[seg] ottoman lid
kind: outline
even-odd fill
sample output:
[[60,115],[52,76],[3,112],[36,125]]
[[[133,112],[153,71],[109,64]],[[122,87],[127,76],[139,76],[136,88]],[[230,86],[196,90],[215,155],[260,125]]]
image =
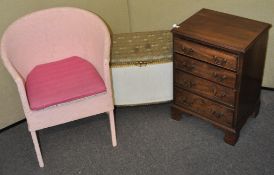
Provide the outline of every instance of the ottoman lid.
[[139,32],[116,34],[112,35],[113,42],[112,47],[111,62],[111,67],[132,66],[141,66],[149,64],[156,64],[170,62],[172,61],[172,35],[170,31],[166,30],[162,31]]

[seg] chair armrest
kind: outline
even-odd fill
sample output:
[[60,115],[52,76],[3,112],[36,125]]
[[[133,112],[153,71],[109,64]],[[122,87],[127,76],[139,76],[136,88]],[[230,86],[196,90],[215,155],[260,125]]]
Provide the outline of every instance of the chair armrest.
[[104,79],[107,90],[107,91],[111,93],[112,92],[111,81],[111,75],[109,63],[109,59],[104,59],[104,77],[103,77]]
[[13,77],[17,86],[17,87],[19,94],[22,104],[24,111],[26,115],[26,118],[30,112],[31,114],[31,111],[29,105],[27,96],[25,87],[25,83],[23,79],[18,75],[15,77],[13,74]]
[[26,93],[25,85],[25,81],[23,79],[19,74],[14,68],[5,56],[7,55],[4,55],[3,58],[3,62],[6,68],[11,75],[15,82],[16,83],[19,94],[23,108],[24,111],[26,115],[26,118],[30,112],[31,114],[31,112],[28,101]]

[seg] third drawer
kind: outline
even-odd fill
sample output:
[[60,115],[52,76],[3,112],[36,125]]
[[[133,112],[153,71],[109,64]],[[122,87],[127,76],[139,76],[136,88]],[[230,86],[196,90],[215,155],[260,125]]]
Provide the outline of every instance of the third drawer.
[[223,103],[233,107],[234,106],[235,96],[235,90],[215,83],[195,76],[179,70],[175,70],[175,85],[200,95],[217,101],[221,103]]

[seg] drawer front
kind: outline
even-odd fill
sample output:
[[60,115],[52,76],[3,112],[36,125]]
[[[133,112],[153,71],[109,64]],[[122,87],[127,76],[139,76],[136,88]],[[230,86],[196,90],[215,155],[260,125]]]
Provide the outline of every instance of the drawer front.
[[234,112],[234,110],[219,104],[206,99],[199,96],[183,90],[179,88],[175,88],[174,97],[175,104],[191,111],[199,114],[209,119],[225,125],[229,127],[232,127]]
[[192,75],[181,71],[179,70],[175,70],[175,85],[201,95],[217,101],[223,103],[224,103],[233,107],[234,106],[235,92],[233,89],[225,87],[198,77]]
[[235,88],[236,80],[236,73],[223,69],[219,67],[196,60],[176,53],[174,53],[174,65],[176,69],[179,69],[190,73],[198,76],[215,82],[232,88]]
[[188,41],[175,38],[174,41],[174,48],[175,52],[192,57],[215,65],[218,66],[235,71],[237,70],[237,60],[238,56],[227,52],[217,50]]

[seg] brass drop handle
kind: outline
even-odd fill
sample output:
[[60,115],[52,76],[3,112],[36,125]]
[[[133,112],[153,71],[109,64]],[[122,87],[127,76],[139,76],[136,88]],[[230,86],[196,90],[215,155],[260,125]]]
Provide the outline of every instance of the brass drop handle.
[[222,75],[224,76],[220,76],[219,80],[220,82],[224,82],[227,77],[225,76],[227,75]]
[[223,66],[227,63],[227,60],[225,59],[226,58],[218,57],[214,55],[213,58],[213,60],[214,64],[218,65]]
[[227,76],[226,75],[222,75],[218,74],[215,72],[213,72],[212,75],[216,80],[223,83],[227,78]]
[[212,75],[215,79],[216,78],[218,77],[218,74],[215,72],[213,72]]
[[197,84],[193,83],[190,79],[189,81],[184,81],[183,86],[185,88],[191,88]]
[[182,53],[187,54],[189,55],[193,53],[195,51],[191,48],[188,48],[183,45],[181,45],[181,49]]
[[189,71],[192,71],[195,67],[196,66],[192,63],[190,64],[185,61],[182,63],[182,66]]
[[183,98],[179,98],[179,102],[187,106],[192,106],[193,104],[193,102],[188,101],[186,97],[181,97]]
[[211,113],[214,117],[219,118],[223,117],[224,116],[223,112],[218,112],[214,110],[211,109]]
[[201,105],[202,103],[202,105],[206,104],[206,101],[204,99],[198,99]]
[[222,98],[226,96],[227,95],[226,92],[221,92],[219,96],[216,88],[213,88],[213,94],[215,97],[219,97]]
[[220,95],[221,98],[225,97],[227,95],[226,92],[222,92]]

